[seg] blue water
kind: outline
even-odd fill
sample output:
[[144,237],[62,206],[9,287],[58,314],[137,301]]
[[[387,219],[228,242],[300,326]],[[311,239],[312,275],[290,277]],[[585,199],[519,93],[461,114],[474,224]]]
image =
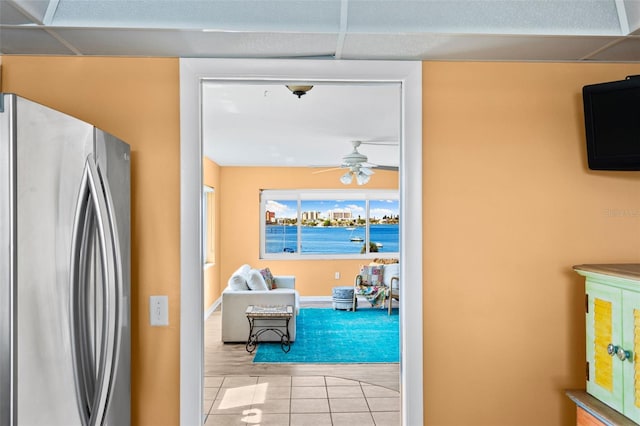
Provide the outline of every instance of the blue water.
[[[351,238],[358,237],[365,239],[365,227],[360,227],[350,230],[344,227],[311,227],[301,226],[302,254],[359,254],[365,241],[357,242],[350,241]],[[290,249],[295,252],[297,245],[297,226],[266,225],[266,253],[281,253]],[[383,244],[378,250],[379,253],[399,253],[399,225],[370,225],[370,241]]]

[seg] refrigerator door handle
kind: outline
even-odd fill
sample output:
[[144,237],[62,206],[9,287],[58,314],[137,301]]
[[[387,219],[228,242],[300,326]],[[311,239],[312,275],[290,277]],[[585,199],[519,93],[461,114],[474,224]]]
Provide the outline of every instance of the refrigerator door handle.
[[[93,156],[89,155],[86,161],[80,187],[73,226],[71,246],[70,305],[72,353],[73,357],[75,386],[77,402],[83,426],[102,425],[110,396],[116,363],[115,356],[119,341],[119,308],[118,299],[122,283],[118,240],[112,213],[108,205],[110,198],[106,184],[102,179]],[[101,319],[95,319],[95,324],[101,324],[96,331],[92,330],[91,323],[92,307],[88,302],[91,296],[90,275],[95,272],[90,263],[97,256],[99,251],[102,292]]]

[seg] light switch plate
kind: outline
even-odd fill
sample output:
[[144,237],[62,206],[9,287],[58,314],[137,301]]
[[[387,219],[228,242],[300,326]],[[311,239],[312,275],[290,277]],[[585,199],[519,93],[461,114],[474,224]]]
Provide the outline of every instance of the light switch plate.
[[150,322],[151,326],[169,326],[168,311],[168,296],[164,295],[157,295],[155,296],[150,296]]

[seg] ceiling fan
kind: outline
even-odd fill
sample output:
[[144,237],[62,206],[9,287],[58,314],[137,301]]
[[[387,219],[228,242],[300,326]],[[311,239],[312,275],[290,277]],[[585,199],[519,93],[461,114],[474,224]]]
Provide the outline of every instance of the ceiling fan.
[[366,184],[374,173],[372,168],[377,168],[383,170],[398,170],[398,166],[386,166],[377,164],[369,163],[367,156],[358,151],[358,147],[363,144],[380,145],[397,145],[397,142],[387,141],[351,141],[353,148],[351,152],[343,156],[341,166],[318,171],[314,172],[314,174],[340,169],[348,169],[347,173],[342,176],[340,180],[343,184],[347,185],[351,183],[354,176],[359,185]]

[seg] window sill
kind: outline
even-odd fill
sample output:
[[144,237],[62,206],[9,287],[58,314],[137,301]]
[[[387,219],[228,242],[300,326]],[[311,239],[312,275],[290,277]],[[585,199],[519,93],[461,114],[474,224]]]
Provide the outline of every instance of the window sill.
[[386,253],[375,252],[373,253],[353,255],[355,254],[299,254],[295,253],[283,254],[280,253],[276,254],[264,254],[259,258],[262,260],[334,260],[368,260],[376,258],[399,258],[399,253],[388,252]]

